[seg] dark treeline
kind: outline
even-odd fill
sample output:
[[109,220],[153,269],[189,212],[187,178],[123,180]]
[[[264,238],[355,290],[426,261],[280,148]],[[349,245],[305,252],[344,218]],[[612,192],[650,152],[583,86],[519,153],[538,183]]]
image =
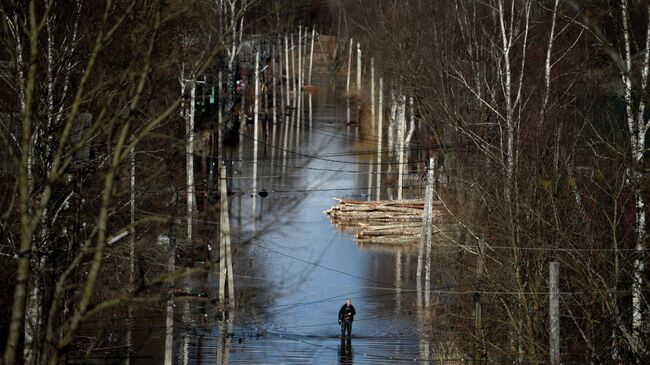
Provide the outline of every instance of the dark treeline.
[[449,219],[457,229],[440,238],[433,251],[441,287],[451,286],[450,294],[439,293],[440,303],[431,309],[431,333],[439,343],[439,351],[483,361],[538,363],[549,361],[549,262],[559,262],[560,356],[566,363],[634,363],[648,360],[648,297],[646,204],[647,200],[646,143],[650,35],[649,9],[645,1],[580,1],[558,0],[536,1],[350,1],[344,4],[352,37],[361,41],[391,91],[415,99],[414,113],[426,126],[419,143],[432,146],[429,156],[442,156],[450,183],[436,190]]

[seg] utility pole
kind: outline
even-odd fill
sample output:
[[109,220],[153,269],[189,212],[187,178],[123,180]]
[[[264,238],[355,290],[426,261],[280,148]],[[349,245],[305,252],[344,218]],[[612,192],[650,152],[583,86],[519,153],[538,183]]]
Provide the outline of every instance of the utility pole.
[[377,129],[378,138],[377,151],[378,149],[377,160],[377,200],[381,200],[381,183],[382,161],[382,146],[383,124],[383,78],[379,78],[379,85],[378,118],[378,131]]
[[258,159],[259,131],[259,75],[260,71],[259,70],[260,53],[258,49],[256,53],[255,62],[253,69],[255,74],[254,81],[255,79],[254,98],[254,108],[253,112],[254,124],[253,151],[253,173],[252,180],[253,184],[252,211],[252,220],[254,225],[256,214],[256,200]]
[[[313,61],[315,36],[316,36],[315,26],[313,26],[312,29],[311,45],[310,56],[309,66],[308,79],[308,84],[310,84],[311,86],[312,80],[312,73]],[[312,93],[310,93],[309,96],[309,119],[310,131],[313,126],[313,112],[312,97]]]
[[222,163],[220,170],[220,191],[221,195],[220,208],[220,245],[219,268],[219,304],[223,309],[226,301],[225,292],[226,284],[228,287],[228,304],[230,308],[234,307],[234,293],[233,274],[232,257],[230,237],[229,208],[227,191],[226,168]]
[[362,58],[362,52],[360,47],[360,43],[358,41],[357,46],[357,86],[357,91],[361,91],[362,67],[362,62],[361,64]]
[[374,61],[374,57],[371,57],[370,64],[371,62],[371,98],[371,127],[374,131],[375,123],[375,74]]
[[347,125],[350,125],[351,121],[350,114],[350,88],[351,68],[352,50],[353,44],[353,40],[354,39],[350,38],[349,52],[348,63],[347,82],[346,85],[346,95],[347,93],[346,101],[347,109],[346,107],[347,113]]

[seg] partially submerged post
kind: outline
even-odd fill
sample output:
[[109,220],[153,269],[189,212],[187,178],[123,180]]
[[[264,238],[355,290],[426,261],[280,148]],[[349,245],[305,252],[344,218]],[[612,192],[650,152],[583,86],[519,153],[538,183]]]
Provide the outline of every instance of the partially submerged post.
[[382,152],[383,118],[383,78],[379,78],[379,88],[378,123],[378,127],[377,132],[378,138],[377,151],[378,149],[377,158],[377,184],[376,188],[377,192],[377,200],[381,200],[381,190],[382,156]]
[[353,44],[353,40],[351,37],[350,40],[349,51],[348,64],[346,90],[346,103],[347,117],[346,121],[349,126],[351,122],[350,113],[350,86],[351,70],[352,48]]
[[374,130],[375,126],[375,82],[374,57],[371,57],[371,88],[370,99],[371,111],[370,109],[371,119],[370,123],[371,125],[371,129]]
[[286,71],[285,69],[286,77],[286,102],[287,108],[290,107],[290,89],[291,87],[290,80],[289,47],[288,36],[286,33],[284,37],[285,45],[285,55]]
[[405,168],[404,153],[405,147],[405,103],[404,96],[400,96],[398,101],[397,112],[398,134],[399,143],[398,158],[398,182],[397,199],[401,201],[403,194],[403,179]]
[[273,128],[275,132],[275,126],[277,123],[277,110],[276,103],[277,105],[276,96],[276,74],[277,70],[276,63],[276,52],[272,51],[271,58],[271,71],[272,79],[271,84],[272,82],[271,89],[271,108]]
[[254,122],[253,145],[253,172],[252,181],[253,185],[252,210],[252,221],[255,222],[256,212],[256,202],[257,178],[259,133],[259,69],[260,53],[258,49],[255,59],[255,63],[253,67],[253,71],[255,74],[255,86],[254,107],[253,114]]
[[302,27],[298,26],[299,33],[298,34],[298,59],[297,82],[296,95],[295,93],[296,103],[296,116],[298,135],[299,137],[299,131],[302,113],[301,109],[302,105],[301,106],[302,84],[303,83],[302,76],[303,61],[302,52]]
[[433,182],[434,160],[433,158],[429,158],[429,165],[428,169],[425,202],[425,208],[424,237],[426,240],[426,248],[425,255],[426,259],[425,268],[425,304],[429,306],[430,288],[431,266],[431,260],[432,238],[433,233],[432,228],[433,204]]
[[[313,57],[314,53],[315,31],[315,26],[313,26],[312,29],[311,45],[310,56],[309,66],[308,79],[308,84],[311,85],[312,81],[312,75]],[[310,130],[311,130],[313,123],[313,118],[312,97],[312,93],[310,93],[309,96],[309,116]]]
[[357,86],[356,84],[357,92],[361,90],[362,69],[362,65],[361,60],[362,62],[362,57],[361,53],[362,53],[360,46],[360,44],[358,41],[357,46]]
[[233,274],[232,257],[230,237],[229,211],[227,190],[226,169],[223,164],[220,168],[220,193],[221,197],[220,204],[220,234],[219,267],[219,295],[218,300],[222,310],[224,310],[226,301],[225,292],[226,284],[228,287],[228,307],[234,307],[234,293]]
[[[280,82],[280,111],[282,116],[286,115],[285,114],[285,90],[282,83],[283,78],[283,55],[280,37],[278,37],[277,41],[278,57],[278,61],[277,63],[279,67],[278,70],[278,75]],[[281,119],[282,122],[285,119]]]
[[217,116],[218,125],[217,129],[218,139],[217,151],[218,163],[220,167],[222,163],[223,153],[223,136],[225,132],[225,127],[223,121],[223,107],[222,78],[222,73],[223,72],[219,71],[218,76],[218,94],[216,102],[217,104]]
[[293,96],[292,113],[293,111],[292,118],[296,115],[297,105],[297,91],[296,64],[296,60],[295,47],[293,33],[291,35],[291,67],[292,71],[291,80],[292,86]]

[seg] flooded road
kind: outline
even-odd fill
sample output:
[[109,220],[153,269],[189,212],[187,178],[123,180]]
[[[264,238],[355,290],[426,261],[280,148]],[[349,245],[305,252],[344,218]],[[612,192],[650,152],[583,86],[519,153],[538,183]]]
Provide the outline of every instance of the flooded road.
[[[237,171],[232,188],[248,192],[231,200],[233,233],[233,245],[241,245],[235,261],[235,285],[243,302],[252,304],[252,308],[235,313],[228,343],[227,363],[236,364],[271,363],[366,363],[393,363],[399,360],[411,362],[423,358],[418,327],[415,273],[416,258],[411,251],[361,249],[355,243],[352,235],[339,232],[322,213],[334,203],[333,197],[351,197],[364,200],[368,198],[368,176],[375,183],[376,177],[367,173],[376,152],[375,145],[363,141],[357,126],[346,127],[344,110],[329,99],[315,110],[312,128],[306,120],[300,132],[293,129],[288,135],[300,135],[301,141],[286,142],[277,136],[287,134],[278,123],[276,133],[269,132],[266,154],[258,163],[258,190],[268,190],[268,197],[250,197],[252,157],[233,158],[233,168]],[[357,310],[351,340],[341,342],[337,314],[346,297],[350,297]],[[194,351],[189,357],[211,364],[218,356],[217,338],[206,334],[201,355]],[[260,213],[254,217],[250,210],[255,198]]]
[[[368,173],[376,156],[374,137],[364,139],[357,126],[346,126],[344,110],[331,94],[316,104],[312,126],[307,120],[301,125],[277,123],[275,131],[270,128],[265,146],[260,140],[257,182],[253,185],[252,126],[241,135],[242,148],[236,146],[226,153],[230,162],[231,189],[235,192],[230,198],[232,243],[234,252],[234,277],[237,308],[222,318],[214,301],[218,290],[218,274],[215,270],[185,279],[175,285],[189,292],[205,291],[208,298],[177,297],[174,304],[173,347],[174,363],[183,364],[367,364],[409,362],[425,363],[431,356],[429,339],[424,334],[423,294],[416,282],[417,248],[362,248],[357,246],[352,235],[339,231],[322,212],[336,202],[333,198],[376,199],[376,166],[372,174]],[[341,339],[336,315],[347,297],[357,309],[350,339]],[[266,198],[253,191],[266,191]],[[141,362],[134,356],[132,363]],[[387,191],[382,189],[382,199]]]

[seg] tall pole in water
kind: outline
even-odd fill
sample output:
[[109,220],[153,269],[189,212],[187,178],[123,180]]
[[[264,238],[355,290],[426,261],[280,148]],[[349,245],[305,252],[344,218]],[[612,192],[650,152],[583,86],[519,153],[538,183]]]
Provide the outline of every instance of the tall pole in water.
[[[314,53],[315,31],[315,26],[313,26],[312,29],[311,45],[310,56],[309,66],[308,79],[308,84],[310,84],[311,86],[312,80],[312,75],[313,57]],[[311,130],[313,123],[313,118],[312,97],[312,93],[310,93],[309,96],[309,120],[310,130]]]
[[255,61],[253,68],[255,75],[255,86],[254,109],[253,113],[254,123],[253,152],[253,175],[252,179],[253,184],[252,193],[253,193],[252,200],[252,221],[255,222],[256,212],[257,171],[258,157],[259,131],[259,67],[260,53],[258,49],[256,54]]
[[361,64],[362,58],[362,52],[360,47],[360,43],[358,41],[357,46],[357,86],[357,91],[361,91],[362,62]]
[[374,131],[375,125],[375,78],[374,61],[374,57],[371,57],[371,90],[371,120],[370,125],[371,123],[371,127]]
[[289,53],[289,49],[288,36],[286,33],[284,37],[285,45],[285,58],[286,66],[285,70],[286,76],[286,104],[288,108],[290,105],[290,93],[291,83],[290,74]]
[[218,159],[217,162],[220,167],[222,163],[223,153],[223,138],[225,131],[225,127],[223,123],[223,110],[222,112],[223,104],[222,81],[222,74],[221,70],[218,74],[218,94],[216,102],[217,102],[218,128],[217,127],[218,138],[217,155]]
[[351,64],[352,54],[353,40],[354,39],[350,38],[349,52],[348,63],[348,68],[347,77],[346,90],[347,98],[346,96],[347,109],[346,107],[347,113],[347,123],[349,126],[351,122],[350,113],[350,92]]
[[[285,90],[282,83],[283,67],[283,55],[281,41],[279,36],[277,40],[278,58],[278,62],[279,70],[278,75],[280,82],[280,113],[283,117],[285,114]],[[281,119],[282,122],[285,119]]]
[[405,98],[402,94],[399,98],[397,107],[398,113],[398,117],[397,115],[399,145],[398,158],[398,195],[397,199],[401,200],[403,196],[403,183],[404,167],[405,163],[404,158],[405,126]]
[[433,182],[434,158],[430,157],[429,160],[429,166],[427,176],[427,182],[425,202],[425,207],[426,211],[425,216],[426,217],[424,226],[426,242],[425,263],[425,303],[427,307],[429,305],[430,289],[431,265],[432,234],[432,229],[433,201]]
[[376,185],[377,193],[377,200],[381,200],[381,184],[382,162],[382,147],[383,125],[383,78],[379,78],[378,113],[378,130],[377,128],[378,141],[377,148],[378,152],[377,157],[377,187]]
[[226,168],[223,164],[220,168],[220,194],[221,198],[220,203],[220,240],[219,273],[219,304],[223,309],[226,301],[225,292],[226,284],[228,287],[228,303],[230,307],[234,307],[234,294],[232,260],[230,237],[229,208],[227,191]]
[[276,93],[277,95],[276,88],[276,74],[277,70],[276,63],[276,52],[272,51],[271,60],[272,89],[271,90],[272,95],[271,102],[272,121],[274,130],[277,123],[277,106]]
[[291,79],[292,83],[293,99],[292,109],[294,113],[291,115],[295,117],[297,108],[297,92],[296,63],[295,46],[293,32],[291,35],[291,61],[292,75]]
[[297,84],[296,95],[295,93],[297,110],[296,116],[296,120],[298,124],[297,131],[298,129],[298,137],[299,135],[299,131],[302,113],[301,108],[302,81],[302,70],[303,66],[302,53],[302,27],[298,26],[299,33],[298,34],[298,61],[297,80],[298,80]]

